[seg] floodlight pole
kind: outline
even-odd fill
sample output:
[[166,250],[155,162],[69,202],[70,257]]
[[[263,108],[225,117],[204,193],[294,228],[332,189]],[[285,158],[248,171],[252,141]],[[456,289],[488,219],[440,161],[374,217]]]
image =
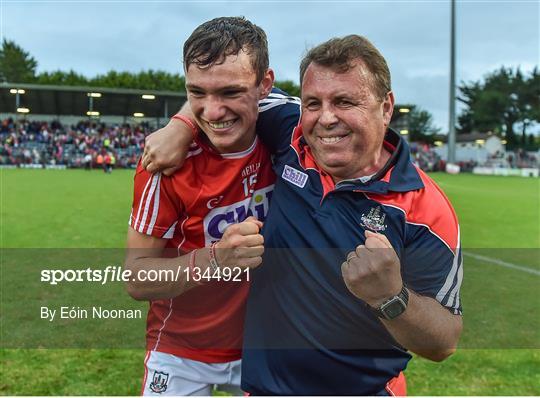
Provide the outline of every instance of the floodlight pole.
[[449,120],[448,143],[448,163],[455,163],[456,158],[455,154],[456,148],[455,121],[455,0],[451,0],[451,45],[450,68],[450,89],[449,112]]

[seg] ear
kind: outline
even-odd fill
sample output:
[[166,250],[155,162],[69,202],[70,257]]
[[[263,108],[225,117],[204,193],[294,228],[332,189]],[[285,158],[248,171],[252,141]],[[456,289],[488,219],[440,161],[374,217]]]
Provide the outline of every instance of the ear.
[[394,108],[395,99],[392,91],[388,92],[382,104],[383,119],[385,128],[389,126],[392,116]]
[[272,89],[274,81],[274,74],[273,70],[269,68],[265,73],[264,77],[259,85],[259,100],[266,98],[268,96]]

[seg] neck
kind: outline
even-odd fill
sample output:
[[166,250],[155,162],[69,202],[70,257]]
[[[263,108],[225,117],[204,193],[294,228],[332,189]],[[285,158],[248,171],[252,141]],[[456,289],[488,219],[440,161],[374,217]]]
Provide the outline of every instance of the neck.
[[331,174],[335,184],[336,184],[344,180],[348,180],[357,179],[361,177],[373,175],[380,171],[386,164],[391,157],[391,153],[382,146],[380,151],[375,154],[365,166],[358,169],[345,175],[341,175]]
[[233,146],[216,146],[209,138],[205,133],[200,134],[201,140],[205,143],[216,152],[223,155],[232,154],[242,152],[250,148],[253,144],[256,138],[255,132],[251,133],[247,133],[240,142],[236,142]]

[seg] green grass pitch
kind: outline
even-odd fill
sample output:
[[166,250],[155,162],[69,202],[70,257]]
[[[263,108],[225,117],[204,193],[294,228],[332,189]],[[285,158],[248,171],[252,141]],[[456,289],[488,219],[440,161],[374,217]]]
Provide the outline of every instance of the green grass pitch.
[[[526,269],[509,268],[466,255],[462,300],[464,308],[464,330],[459,351],[443,363],[432,363],[415,356],[406,371],[409,395],[540,395],[540,250],[540,187],[538,179],[487,176],[432,174],[434,178],[450,198],[458,214],[465,253],[498,259]],[[11,248],[123,248],[131,203],[132,171],[115,170],[111,176],[99,171],[67,170],[0,170],[0,243],[3,250],[1,276],[0,337],[4,348],[6,342],[18,338],[36,340],[55,337],[42,334],[43,328],[35,327],[35,315],[29,310],[36,300],[51,298],[41,291],[45,288],[33,275],[35,264],[21,262],[16,269],[7,261]],[[1,349],[0,395],[138,395],[143,372],[142,364],[145,353],[142,348],[58,349]],[[89,346],[95,347],[98,339],[114,339],[117,332],[127,332],[126,339],[144,340],[144,319],[129,331],[123,331],[121,324],[89,325],[85,331],[73,329],[73,333],[86,333]],[[13,325],[7,314],[19,310],[20,323]],[[120,288],[100,295],[105,301],[113,294],[125,295]],[[65,291],[78,298],[84,289]],[[90,287],[97,296],[99,287]],[[129,305],[130,299],[122,296]],[[70,323],[61,326],[69,329]]]

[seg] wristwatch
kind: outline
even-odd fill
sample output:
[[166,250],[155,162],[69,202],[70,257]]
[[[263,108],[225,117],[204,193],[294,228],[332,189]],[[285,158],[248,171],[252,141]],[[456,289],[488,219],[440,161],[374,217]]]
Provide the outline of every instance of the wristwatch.
[[399,294],[389,299],[383,303],[380,307],[376,308],[372,308],[376,315],[380,318],[390,320],[394,319],[400,315],[406,310],[409,299],[409,293],[405,286],[403,286]]

